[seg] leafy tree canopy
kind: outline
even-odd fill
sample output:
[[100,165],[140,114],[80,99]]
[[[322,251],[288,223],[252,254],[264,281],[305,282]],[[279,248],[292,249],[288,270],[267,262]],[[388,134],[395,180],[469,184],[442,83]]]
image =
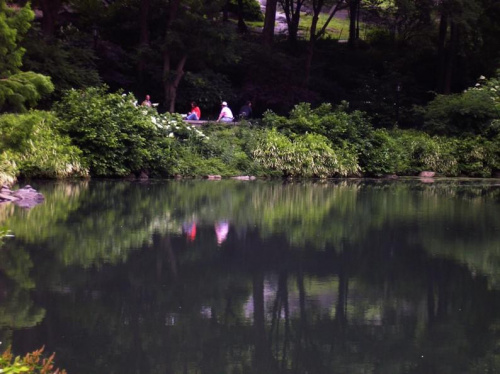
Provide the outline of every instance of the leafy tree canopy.
[[54,87],[49,77],[32,72],[24,72],[20,70],[22,63],[22,59],[25,51],[19,44],[29,29],[34,16],[33,12],[28,5],[22,8],[17,9],[9,7],[4,0],[0,0],[0,111],[12,110],[13,111],[25,111],[27,106],[34,106],[42,96],[53,91]]

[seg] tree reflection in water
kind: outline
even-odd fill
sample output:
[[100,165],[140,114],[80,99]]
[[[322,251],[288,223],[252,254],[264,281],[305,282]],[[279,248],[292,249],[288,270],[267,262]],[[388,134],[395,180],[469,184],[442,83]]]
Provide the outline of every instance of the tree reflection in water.
[[[46,203],[27,212],[14,209],[1,212],[4,222],[17,236],[7,244],[11,265],[2,267],[2,308],[17,300],[24,300],[20,311],[35,307],[46,312],[25,325],[2,324],[6,343],[12,342],[17,353],[46,345],[48,350],[58,352],[58,363],[72,373],[104,372],[135,373],[465,373],[497,371],[499,296],[499,189],[484,181],[437,181],[430,185],[415,181],[353,181],[309,183],[175,181],[142,183],[93,181],[82,184],[41,184],[34,186],[46,195]],[[17,284],[32,284],[31,298],[23,299],[15,296],[13,278]],[[29,272],[12,272],[16,264],[35,263]]]

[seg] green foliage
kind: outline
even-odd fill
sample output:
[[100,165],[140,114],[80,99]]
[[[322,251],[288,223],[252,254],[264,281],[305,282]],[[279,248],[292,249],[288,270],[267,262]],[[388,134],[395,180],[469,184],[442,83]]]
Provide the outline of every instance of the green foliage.
[[356,156],[345,149],[334,149],[330,141],[322,135],[316,134],[296,135],[292,139],[283,134],[279,133],[275,128],[267,131],[265,135],[257,146],[253,153],[255,160],[267,168],[281,174],[286,177],[316,177],[323,178],[337,176],[345,176],[355,174],[358,170],[358,168]]
[[[260,3],[255,0],[242,0],[243,16],[245,20],[252,21],[263,21],[263,15],[260,7]],[[230,11],[236,14],[238,13],[238,0],[229,0],[229,11]]]
[[492,171],[496,169],[500,166],[499,149],[499,142],[497,137],[496,141],[490,141],[482,137],[471,137],[454,141],[455,145],[455,156],[458,160],[458,166],[460,174],[475,177],[491,177]]
[[175,174],[190,177],[199,176],[214,175],[229,176],[238,174],[238,172],[229,165],[225,164],[220,158],[204,158],[198,153],[196,149],[190,148],[180,148],[177,153],[178,157],[174,163],[173,170]]
[[204,71],[199,73],[187,73],[181,82],[179,89],[178,98],[179,107],[181,112],[186,112],[190,111],[190,104],[193,100],[199,105],[202,112],[202,119],[206,119],[209,110],[213,108],[220,109],[220,103],[227,100],[230,104],[235,98],[235,95],[228,78],[222,74],[216,73],[212,71]]
[[19,44],[30,27],[30,24],[34,17],[34,14],[28,5],[18,10],[13,10],[6,5],[5,0],[0,0],[0,111],[10,110],[21,112],[26,110],[26,106],[33,106],[45,95],[53,91],[54,87],[51,82],[50,78],[33,72],[21,72],[22,58],[25,51]]
[[32,72],[19,72],[4,79],[0,80],[0,109],[4,110],[8,109],[19,112],[24,112],[27,106],[34,106],[43,96],[48,94],[53,91],[54,87],[49,77]]
[[370,141],[370,146],[362,152],[360,163],[361,163],[363,172],[370,175],[380,176],[397,173],[405,169],[405,161],[404,157],[405,151],[400,143],[385,129],[379,129],[374,131],[373,137]]
[[482,78],[476,86],[465,91],[463,93],[450,95],[439,95],[432,101],[427,106],[425,110],[425,125],[427,129],[435,133],[450,135],[480,135],[492,137],[500,133],[500,82],[499,78],[488,80]]
[[87,171],[82,163],[80,150],[72,145],[68,136],[60,135],[57,130],[59,126],[57,118],[50,112],[32,111],[25,114],[5,114],[0,117],[0,147],[3,151],[0,157],[0,172],[13,176],[53,178],[58,178],[74,176],[87,176]]
[[[209,125],[205,130],[206,135],[193,136],[176,146],[176,151],[179,153],[174,162],[176,170],[176,174],[192,176],[197,176],[213,174],[225,176],[246,175],[266,175],[269,170],[266,170],[253,160],[252,151],[256,143],[256,139],[260,137],[260,130],[252,129],[242,124],[239,126]],[[203,133],[196,129],[190,131]]]
[[27,69],[41,73],[51,77],[56,91],[57,96],[61,96],[62,91],[73,88],[81,88],[91,86],[95,86],[100,84],[100,78],[97,70],[95,53],[88,42],[85,35],[75,27],[70,25],[61,29],[59,38],[46,39],[37,30],[30,30],[28,37],[23,43],[26,49],[26,53],[23,66]]
[[4,150],[4,151],[0,153],[0,184],[10,185],[14,183],[16,179],[18,173],[16,164],[13,160],[12,154],[8,151]]
[[412,130],[396,130],[391,133],[401,144],[405,168],[401,172],[405,174],[412,175],[417,174],[422,171],[430,170],[448,176],[454,176],[458,175],[458,162],[455,156],[455,143],[451,140],[445,137],[431,136],[429,134]]
[[2,78],[17,73],[19,68],[22,64],[22,60],[25,50],[18,45],[31,26],[31,22],[34,18],[34,14],[29,5],[24,7],[19,10],[15,10],[6,5],[6,0],[0,0],[0,70]]
[[275,127],[287,133],[291,133],[304,134],[310,132],[317,133],[325,136],[334,144],[340,147],[344,147],[348,144],[358,154],[367,147],[367,144],[372,136],[373,128],[363,112],[356,111],[348,113],[348,103],[344,102],[335,108],[327,102],[312,110],[310,103],[301,103],[295,106],[288,118],[278,116],[272,112],[265,112],[263,120],[263,125],[271,127]]
[[[278,154],[286,149],[296,152],[292,140],[296,134],[319,134],[327,138],[336,152],[342,150],[348,164],[352,166],[350,155],[356,159],[359,164],[359,170],[366,175],[381,176],[389,174],[414,175],[428,169],[447,176],[465,175],[470,176],[491,176],[492,171],[497,170],[499,165],[498,136],[491,141],[483,137],[458,139],[441,136],[431,136],[423,132],[412,130],[398,130],[390,131],[382,129],[376,130],[371,126],[364,113],[357,111],[349,113],[346,102],[334,109],[330,104],[323,104],[314,109],[307,103],[301,103],[292,110],[288,118],[269,111],[264,114],[263,125],[281,130],[283,134],[275,133],[267,151],[258,155],[268,154],[269,160],[275,159],[276,164],[281,162]],[[496,91],[494,87],[483,88],[483,94],[489,93],[488,100],[495,102]],[[284,175],[318,175],[309,171],[302,173],[291,167]],[[356,168],[348,167],[348,174],[355,172]],[[269,161],[268,167],[275,168],[274,161]],[[288,133],[289,138],[283,135]]]
[[28,353],[23,357],[18,356],[14,357],[10,347],[0,356],[0,370],[2,373],[15,374],[21,373],[34,374],[66,374],[66,371],[54,368],[54,362],[55,352],[49,357],[45,358],[43,355],[44,347],[38,350]]
[[89,166],[91,174],[97,176],[126,176],[133,172],[137,172],[148,169],[154,165],[150,164],[155,158],[154,154],[159,152],[158,147],[165,143],[166,131],[161,124],[155,125],[152,119],[156,114],[155,110],[134,106],[135,99],[132,94],[108,93],[106,87],[81,90],[71,90],[66,93],[61,101],[55,105],[55,110],[61,121],[60,130],[71,137],[73,144],[77,145],[82,151],[85,159]]

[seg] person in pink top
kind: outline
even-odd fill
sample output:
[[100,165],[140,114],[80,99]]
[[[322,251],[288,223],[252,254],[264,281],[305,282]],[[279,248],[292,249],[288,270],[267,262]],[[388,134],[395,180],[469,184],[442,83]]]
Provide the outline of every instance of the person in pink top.
[[217,122],[233,122],[234,119],[233,114],[231,110],[228,106],[227,102],[223,101],[221,104],[222,109],[217,120]]
[[144,100],[141,105],[143,106],[150,107],[152,106],[150,99],[150,95],[146,95]]
[[201,116],[201,112],[199,107],[197,106],[196,102],[191,102],[191,111],[188,115],[186,119],[189,120],[200,120]]

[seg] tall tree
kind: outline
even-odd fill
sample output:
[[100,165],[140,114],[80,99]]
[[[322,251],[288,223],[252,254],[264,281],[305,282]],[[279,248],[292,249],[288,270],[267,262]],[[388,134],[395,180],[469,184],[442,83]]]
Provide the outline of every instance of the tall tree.
[[297,41],[301,10],[306,0],[278,0],[284,12],[288,28],[288,40],[294,45]]
[[309,83],[312,63],[314,53],[314,49],[316,41],[324,35],[329,24],[340,7],[343,4],[344,0],[340,0],[333,4],[330,9],[328,18],[325,23],[318,32],[316,31],[319,18],[319,16],[324,6],[325,0],[312,0],[313,19],[312,20],[309,36],[309,41],[306,60],[305,75],[305,83],[306,87]]
[[178,87],[185,73],[185,68],[188,58],[213,59],[229,59],[227,40],[224,27],[218,21],[223,4],[221,1],[199,0],[192,0],[189,4],[183,3],[179,0],[173,0],[169,3],[163,43],[163,74],[162,78],[166,109],[174,113]]
[[276,16],[277,4],[278,0],[268,0],[266,3],[265,17],[264,21],[264,25],[262,35],[263,44],[267,46],[271,46],[273,42],[274,36]]
[[242,33],[246,33],[248,30],[247,26],[245,22],[244,17],[243,0],[237,0],[238,16],[238,31]]
[[53,37],[56,28],[58,17],[59,12],[62,4],[62,0],[38,0],[39,4],[43,13],[43,16],[41,20],[42,26],[42,31],[46,37]]
[[175,110],[175,102],[178,85],[184,74],[184,66],[187,59],[187,53],[185,50],[182,55],[178,60],[177,67],[174,71],[171,70],[172,60],[172,47],[169,42],[171,38],[172,31],[171,28],[179,10],[180,0],[173,0],[169,2],[167,17],[165,24],[165,43],[163,51],[163,76],[162,78],[164,91],[165,105],[171,113]]
[[361,0],[348,0],[349,10],[349,33],[348,44],[351,46],[355,46],[359,38],[359,20],[360,12]]
[[31,106],[35,105],[42,96],[53,91],[54,87],[49,77],[32,72],[22,72],[20,69],[25,51],[19,44],[31,26],[31,22],[34,17],[34,13],[28,5],[20,9],[14,9],[7,6],[5,0],[0,0],[0,111],[9,110],[22,111],[26,110],[27,105]]
[[151,0],[141,0],[140,5],[140,26],[139,55],[139,59],[137,67],[139,84],[142,85],[144,78],[144,73],[146,62],[146,51],[149,47],[150,40],[149,23],[149,16],[150,10]]
[[483,9],[481,0],[467,1],[469,0],[444,0],[438,3],[438,9],[440,16],[439,25],[438,48],[437,91],[444,94],[451,93],[453,89],[454,74],[456,73],[456,68],[458,55],[470,38],[476,28],[477,22],[481,15]]

